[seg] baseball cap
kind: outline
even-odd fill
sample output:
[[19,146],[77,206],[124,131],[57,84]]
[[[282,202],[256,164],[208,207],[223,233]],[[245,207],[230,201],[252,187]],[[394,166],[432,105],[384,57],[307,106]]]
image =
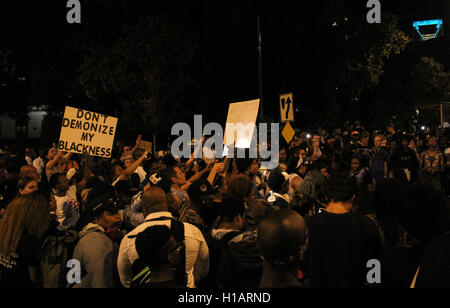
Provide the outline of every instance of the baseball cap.
[[105,211],[108,211],[112,213],[116,213],[118,210],[116,204],[113,200],[112,197],[110,197],[106,195],[101,195],[90,202],[87,207],[87,212],[90,217],[95,217],[101,214]]
[[206,196],[214,193],[215,191],[209,182],[205,179],[200,179],[196,181],[189,187],[187,192],[191,200],[197,200],[204,196]]

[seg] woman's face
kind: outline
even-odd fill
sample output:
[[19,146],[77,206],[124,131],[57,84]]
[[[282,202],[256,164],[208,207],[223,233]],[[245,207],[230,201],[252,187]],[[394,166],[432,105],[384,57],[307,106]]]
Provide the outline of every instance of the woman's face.
[[123,168],[121,166],[117,165],[116,164],[114,171],[115,176],[116,178],[120,176],[123,172]]
[[255,158],[252,163],[250,167],[250,174],[257,174],[259,169],[259,165],[257,160]]
[[56,187],[58,190],[66,192],[69,188],[69,181],[65,175],[62,175],[58,177],[58,182],[56,186]]
[[19,190],[19,193],[22,195],[28,195],[38,190],[38,185],[37,181],[33,180],[29,182],[24,188]]

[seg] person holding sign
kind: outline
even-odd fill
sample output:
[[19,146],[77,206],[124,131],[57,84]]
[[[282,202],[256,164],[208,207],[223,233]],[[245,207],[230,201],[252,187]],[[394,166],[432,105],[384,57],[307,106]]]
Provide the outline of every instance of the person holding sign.
[[75,185],[69,186],[69,181],[64,173],[56,173],[51,176],[50,181],[51,188],[53,189],[54,195],[56,202],[56,210],[55,214],[57,219],[59,223],[59,228],[65,230],[76,227],[80,216],[79,205],[77,198],[77,189]]
[[64,152],[60,151],[59,151],[54,147],[50,149],[49,150],[47,156],[48,162],[46,165],[46,175],[49,181],[53,174],[64,172],[63,171],[64,166],[70,158],[72,154],[73,153],[66,153],[64,156]]

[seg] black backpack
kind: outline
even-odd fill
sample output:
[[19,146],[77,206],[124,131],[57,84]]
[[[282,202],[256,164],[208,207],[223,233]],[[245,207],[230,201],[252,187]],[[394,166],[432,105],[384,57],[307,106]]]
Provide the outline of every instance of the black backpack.
[[208,274],[202,281],[199,285],[199,288],[218,289],[217,278],[217,274],[220,263],[221,258],[228,246],[229,241],[241,233],[242,232],[236,231],[230,231],[219,240],[214,240],[211,235],[211,233],[208,234],[206,241],[208,245],[209,249],[210,263],[210,268]]
[[[184,243],[183,247],[180,252],[180,258],[185,262],[180,262],[176,270],[174,279],[175,283],[183,286],[187,286],[188,278],[187,280],[186,265],[186,251],[184,229],[184,224],[181,222],[172,218],[162,217],[155,219],[147,220],[144,222],[171,220],[171,228],[173,235],[177,242]],[[150,270],[145,262],[138,258],[132,265],[133,280],[131,284],[131,288],[141,288],[145,287],[148,283],[143,279],[138,279],[141,277],[145,277],[146,273],[150,277]]]

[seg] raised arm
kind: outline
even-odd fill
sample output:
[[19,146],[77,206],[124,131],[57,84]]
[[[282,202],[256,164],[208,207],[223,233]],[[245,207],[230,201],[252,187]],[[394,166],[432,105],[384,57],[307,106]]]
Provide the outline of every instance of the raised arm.
[[50,169],[54,167],[58,162],[61,157],[62,157],[63,153],[64,152],[58,151],[54,158],[47,163],[46,165],[46,169]]
[[[142,142],[142,135],[139,134],[137,139],[136,140],[135,146],[129,151],[126,153],[132,153],[137,149],[138,149]],[[125,152],[124,154],[126,154]]]
[[131,176],[135,171],[142,163],[147,157],[147,156],[149,152],[147,151],[145,151],[141,157],[132,164],[119,176],[119,180],[127,180],[129,176]]
[[222,171],[224,167],[224,163],[216,163],[211,170],[209,175],[207,179],[210,184],[213,185],[214,181],[215,178],[217,174],[218,174]]
[[206,168],[192,176],[181,188],[181,190],[183,190],[187,191],[187,190],[190,186],[191,185],[199,179],[207,172],[211,170],[211,164],[208,164],[208,166]]
[[197,143],[195,146],[195,148],[188,161],[186,162],[185,167],[185,172],[190,170],[195,159],[195,156],[197,156],[198,152],[202,150],[202,146],[204,138],[203,136],[201,142],[197,142]]

